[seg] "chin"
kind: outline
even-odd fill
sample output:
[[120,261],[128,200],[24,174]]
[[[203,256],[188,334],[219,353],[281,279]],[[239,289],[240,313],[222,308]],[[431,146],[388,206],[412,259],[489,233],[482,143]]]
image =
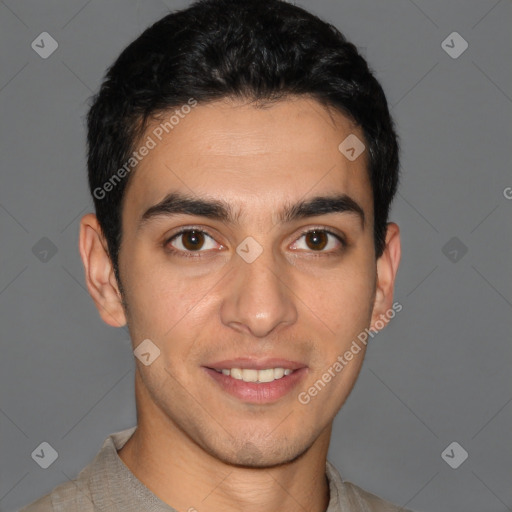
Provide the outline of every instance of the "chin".
[[274,445],[268,445],[268,441],[264,442],[262,447],[252,442],[247,442],[234,452],[227,454],[226,451],[214,450],[209,453],[224,463],[232,466],[249,468],[254,469],[266,469],[291,463],[300,458],[310,447],[309,445],[300,448],[290,445],[290,440],[274,441]]

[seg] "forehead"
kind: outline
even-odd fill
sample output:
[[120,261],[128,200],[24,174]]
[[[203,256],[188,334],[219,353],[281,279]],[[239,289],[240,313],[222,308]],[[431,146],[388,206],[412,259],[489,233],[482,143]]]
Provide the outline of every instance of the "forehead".
[[247,102],[227,100],[204,104],[180,111],[179,107],[163,114],[149,124],[139,146],[146,144],[152,147],[137,165],[126,194],[126,204],[133,215],[144,211],[171,192],[178,191],[203,197],[220,198],[231,203],[241,217],[257,208],[277,208],[279,204],[315,195],[337,192],[348,194],[360,203],[370,218],[372,210],[372,192],[367,170],[366,150],[352,162],[338,147],[348,137],[356,137],[362,142],[364,138],[359,127],[338,111],[328,110],[315,100],[306,98],[290,98],[259,108]]

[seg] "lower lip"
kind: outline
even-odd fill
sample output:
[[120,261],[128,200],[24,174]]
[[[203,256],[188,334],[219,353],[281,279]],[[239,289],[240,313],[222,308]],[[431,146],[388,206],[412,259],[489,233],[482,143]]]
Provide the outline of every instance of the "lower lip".
[[295,370],[290,374],[274,381],[265,383],[254,383],[236,379],[218,372],[210,368],[202,367],[220,386],[224,391],[237,398],[246,402],[262,404],[275,402],[289,393],[302,381],[308,371],[306,367]]

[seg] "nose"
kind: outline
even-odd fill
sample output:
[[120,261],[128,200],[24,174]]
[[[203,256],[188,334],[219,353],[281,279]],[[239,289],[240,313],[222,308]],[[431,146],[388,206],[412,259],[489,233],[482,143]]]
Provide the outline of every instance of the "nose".
[[292,291],[285,272],[277,263],[271,251],[264,251],[255,261],[248,263],[237,256],[236,266],[231,273],[231,279],[226,288],[221,310],[221,319],[224,324],[238,331],[260,338],[267,337],[280,326],[294,324],[297,319],[297,310]]

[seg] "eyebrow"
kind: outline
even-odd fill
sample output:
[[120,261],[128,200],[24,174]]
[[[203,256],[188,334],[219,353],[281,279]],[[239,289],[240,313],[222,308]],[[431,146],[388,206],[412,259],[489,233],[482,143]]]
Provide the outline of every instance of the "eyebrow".
[[[139,227],[140,228],[154,218],[164,216],[168,217],[181,214],[198,216],[233,224],[237,223],[240,213],[235,213],[231,205],[224,201],[215,199],[197,198],[177,192],[173,192],[167,195],[163,200],[147,209],[140,218]],[[326,196],[318,196],[292,204],[286,204],[278,214],[278,222],[286,223],[305,218],[335,213],[356,215],[360,220],[364,230],[365,218],[364,210],[356,201],[346,194],[337,194]]]

